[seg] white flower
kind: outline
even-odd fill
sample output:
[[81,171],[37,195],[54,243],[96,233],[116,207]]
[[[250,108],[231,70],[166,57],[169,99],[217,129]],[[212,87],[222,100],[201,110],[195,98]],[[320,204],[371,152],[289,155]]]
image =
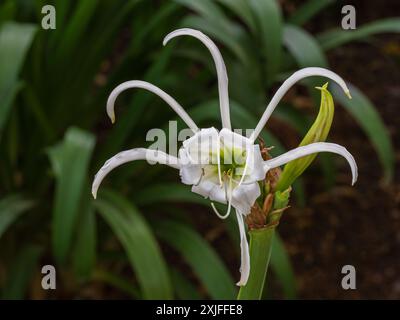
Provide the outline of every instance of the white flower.
[[[241,278],[237,284],[241,286],[246,284],[249,276],[250,268],[250,262],[248,244],[245,231],[243,216],[249,214],[252,206],[260,195],[260,189],[258,181],[264,180],[267,172],[272,169],[304,156],[320,152],[330,152],[338,154],[344,157],[351,166],[353,185],[357,178],[357,167],[353,156],[343,147],[336,144],[320,142],[296,148],[270,160],[264,161],[261,156],[260,147],[254,143],[273,111],[290,87],[303,78],[313,76],[324,76],[336,82],[350,98],[349,91],[343,79],[331,71],[321,68],[305,68],[296,72],[286,80],[278,90],[270,102],[250,138],[245,137],[232,131],[229,110],[228,83],[226,68],[220,52],[214,43],[205,35],[199,31],[191,29],[179,29],[166,36],[164,40],[164,45],[174,37],[185,35],[193,36],[201,41],[211,52],[216,67],[218,79],[220,109],[223,128],[219,131],[214,128],[199,129],[191,118],[179,104],[176,100],[154,85],[143,81],[128,81],[116,87],[111,93],[107,102],[107,112],[112,121],[115,122],[114,104],[117,97],[121,92],[129,88],[141,88],[149,90],[163,99],[182,119],[194,133],[192,137],[184,141],[178,158],[160,151],[138,148],[120,152],[106,162],[96,175],[91,189],[95,198],[101,182],[108,173],[116,167],[124,163],[136,160],[147,160],[167,165],[179,170],[182,182],[192,186],[192,191],[210,199],[212,207],[218,216],[223,219],[229,216],[232,206],[236,211],[241,241]],[[226,212],[222,216],[214,206],[213,201],[229,205]]]

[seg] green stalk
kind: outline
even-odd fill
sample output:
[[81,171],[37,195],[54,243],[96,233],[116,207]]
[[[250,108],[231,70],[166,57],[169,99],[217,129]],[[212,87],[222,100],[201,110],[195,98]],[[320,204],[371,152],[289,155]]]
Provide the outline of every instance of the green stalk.
[[250,238],[250,245],[249,249],[250,253],[250,275],[247,284],[240,288],[237,298],[239,300],[260,300],[262,295],[264,285],[268,268],[271,253],[273,237],[276,225],[272,225],[261,229],[254,229],[249,232]]

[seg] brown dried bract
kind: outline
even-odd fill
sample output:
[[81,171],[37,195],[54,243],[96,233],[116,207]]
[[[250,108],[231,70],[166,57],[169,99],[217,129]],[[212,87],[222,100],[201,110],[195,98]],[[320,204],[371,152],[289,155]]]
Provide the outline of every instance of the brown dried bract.
[[[281,172],[281,168],[275,168],[267,172],[263,185],[265,192],[269,192],[263,197],[262,208],[258,202],[257,202],[252,206],[250,214],[246,216],[245,220],[250,230],[263,228],[270,224],[279,224],[279,219],[283,212],[288,207],[275,210],[272,210],[273,206],[274,196],[274,192],[275,188],[280,176]],[[272,148],[267,148],[264,143],[263,139],[259,138],[259,143],[263,159],[267,160],[272,158],[269,153]]]

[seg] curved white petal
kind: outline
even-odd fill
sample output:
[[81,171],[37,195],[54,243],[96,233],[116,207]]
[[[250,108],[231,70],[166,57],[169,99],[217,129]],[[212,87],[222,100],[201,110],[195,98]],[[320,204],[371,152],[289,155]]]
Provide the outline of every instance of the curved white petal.
[[349,90],[345,82],[340,76],[333,72],[329,70],[323,68],[317,67],[310,67],[308,68],[304,68],[296,72],[289,77],[281,86],[277,91],[266,108],[251,137],[253,141],[256,139],[264,127],[272,113],[280,101],[289,89],[296,83],[300,80],[307,77],[314,76],[322,76],[330,79],[336,82],[343,90],[348,97],[351,98]]
[[224,186],[221,186],[218,182],[218,178],[217,178],[213,180],[209,179],[202,179],[198,185],[193,185],[192,188],[192,192],[199,194],[206,198],[208,198],[212,201],[214,201],[225,204],[227,203],[226,191]]
[[250,271],[250,261],[249,248],[244,225],[243,216],[240,212],[236,211],[236,215],[237,217],[240,234],[241,259],[241,263],[240,270],[241,276],[239,282],[237,282],[238,287],[239,286],[245,286],[247,282],[249,277]]
[[174,168],[179,169],[180,167],[179,160],[175,157],[167,154],[161,151],[142,148],[137,148],[129,150],[123,151],[117,154],[105,162],[101,169],[97,173],[94,178],[92,185],[92,193],[94,198],[96,198],[98,188],[103,180],[107,174],[115,168],[123,164],[131,161],[140,160],[145,160],[167,165]]
[[250,213],[251,207],[255,204],[256,200],[261,194],[260,188],[257,182],[249,184],[242,184],[234,189],[232,195],[232,206],[239,212],[243,215],[246,215]]
[[259,145],[253,145],[248,147],[245,167],[239,167],[235,169],[235,175],[241,175],[242,177],[240,181],[245,184],[254,183],[252,182],[260,181],[265,179],[264,162],[261,153]]
[[219,132],[219,136],[224,147],[229,147],[227,148],[231,149],[235,147],[239,147],[243,149],[247,149],[247,147],[253,145],[253,141],[246,137],[231,130],[224,128]]
[[357,181],[358,173],[357,165],[353,156],[343,147],[337,144],[321,142],[317,142],[304,146],[299,147],[291,150],[275,158],[268,160],[264,162],[264,170],[267,171],[271,169],[285,164],[291,161],[314,153],[325,152],[329,152],[338,154],[342,156],[346,159],[350,166],[352,174],[352,186]]
[[191,160],[186,150],[186,149],[180,149],[179,152],[179,161],[181,165],[180,170],[180,175],[182,183],[189,185],[197,185],[202,177],[203,173],[203,169],[202,169],[201,165],[191,163]]
[[174,31],[170,33],[165,37],[163,41],[163,45],[165,45],[172,39],[178,36],[186,35],[194,37],[201,41],[209,50],[213,58],[216,68],[218,80],[219,94],[220,105],[220,109],[222,121],[222,126],[225,128],[231,129],[230,113],[229,108],[228,80],[226,67],[223,59],[221,54],[219,50],[213,41],[207,36],[200,31],[188,28],[182,28]]
[[199,130],[196,124],[179,103],[173,98],[162,90],[156,86],[150,83],[144,81],[136,80],[131,80],[120,84],[113,90],[108,98],[107,103],[107,113],[113,124],[115,121],[115,116],[114,107],[115,101],[119,94],[123,91],[132,88],[140,88],[145,89],[155,94],[161,98],[177,113],[193,132],[197,132]]
[[[183,148],[187,153],[187,158],[185,157],[182,158],[182,163],[186,165],[186,160],[189,160],[191,164],[203,164],[203,165],[212,163],[216,164],[216,160],[219,150],[218,146],[219,141],[218,132],[215,128],[211,127],[212,128],[201,129],[194,135],[188,139],[183,142]],[[184,156],[182,153],[180,156]]]

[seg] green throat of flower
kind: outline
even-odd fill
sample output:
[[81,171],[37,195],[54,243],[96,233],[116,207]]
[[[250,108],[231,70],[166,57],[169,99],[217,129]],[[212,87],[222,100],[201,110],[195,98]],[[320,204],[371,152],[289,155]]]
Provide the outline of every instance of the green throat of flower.
[[219,159],[216,159],[216,161],[213,161],[213,166],[214,172],[220,176],[220,183],[229,182],[231,179],[234,185],[240,182],[245,174],[247,163],[247,153],[244,149],[237,147],[230,149],[226,147],[220,149],[219,154]]

